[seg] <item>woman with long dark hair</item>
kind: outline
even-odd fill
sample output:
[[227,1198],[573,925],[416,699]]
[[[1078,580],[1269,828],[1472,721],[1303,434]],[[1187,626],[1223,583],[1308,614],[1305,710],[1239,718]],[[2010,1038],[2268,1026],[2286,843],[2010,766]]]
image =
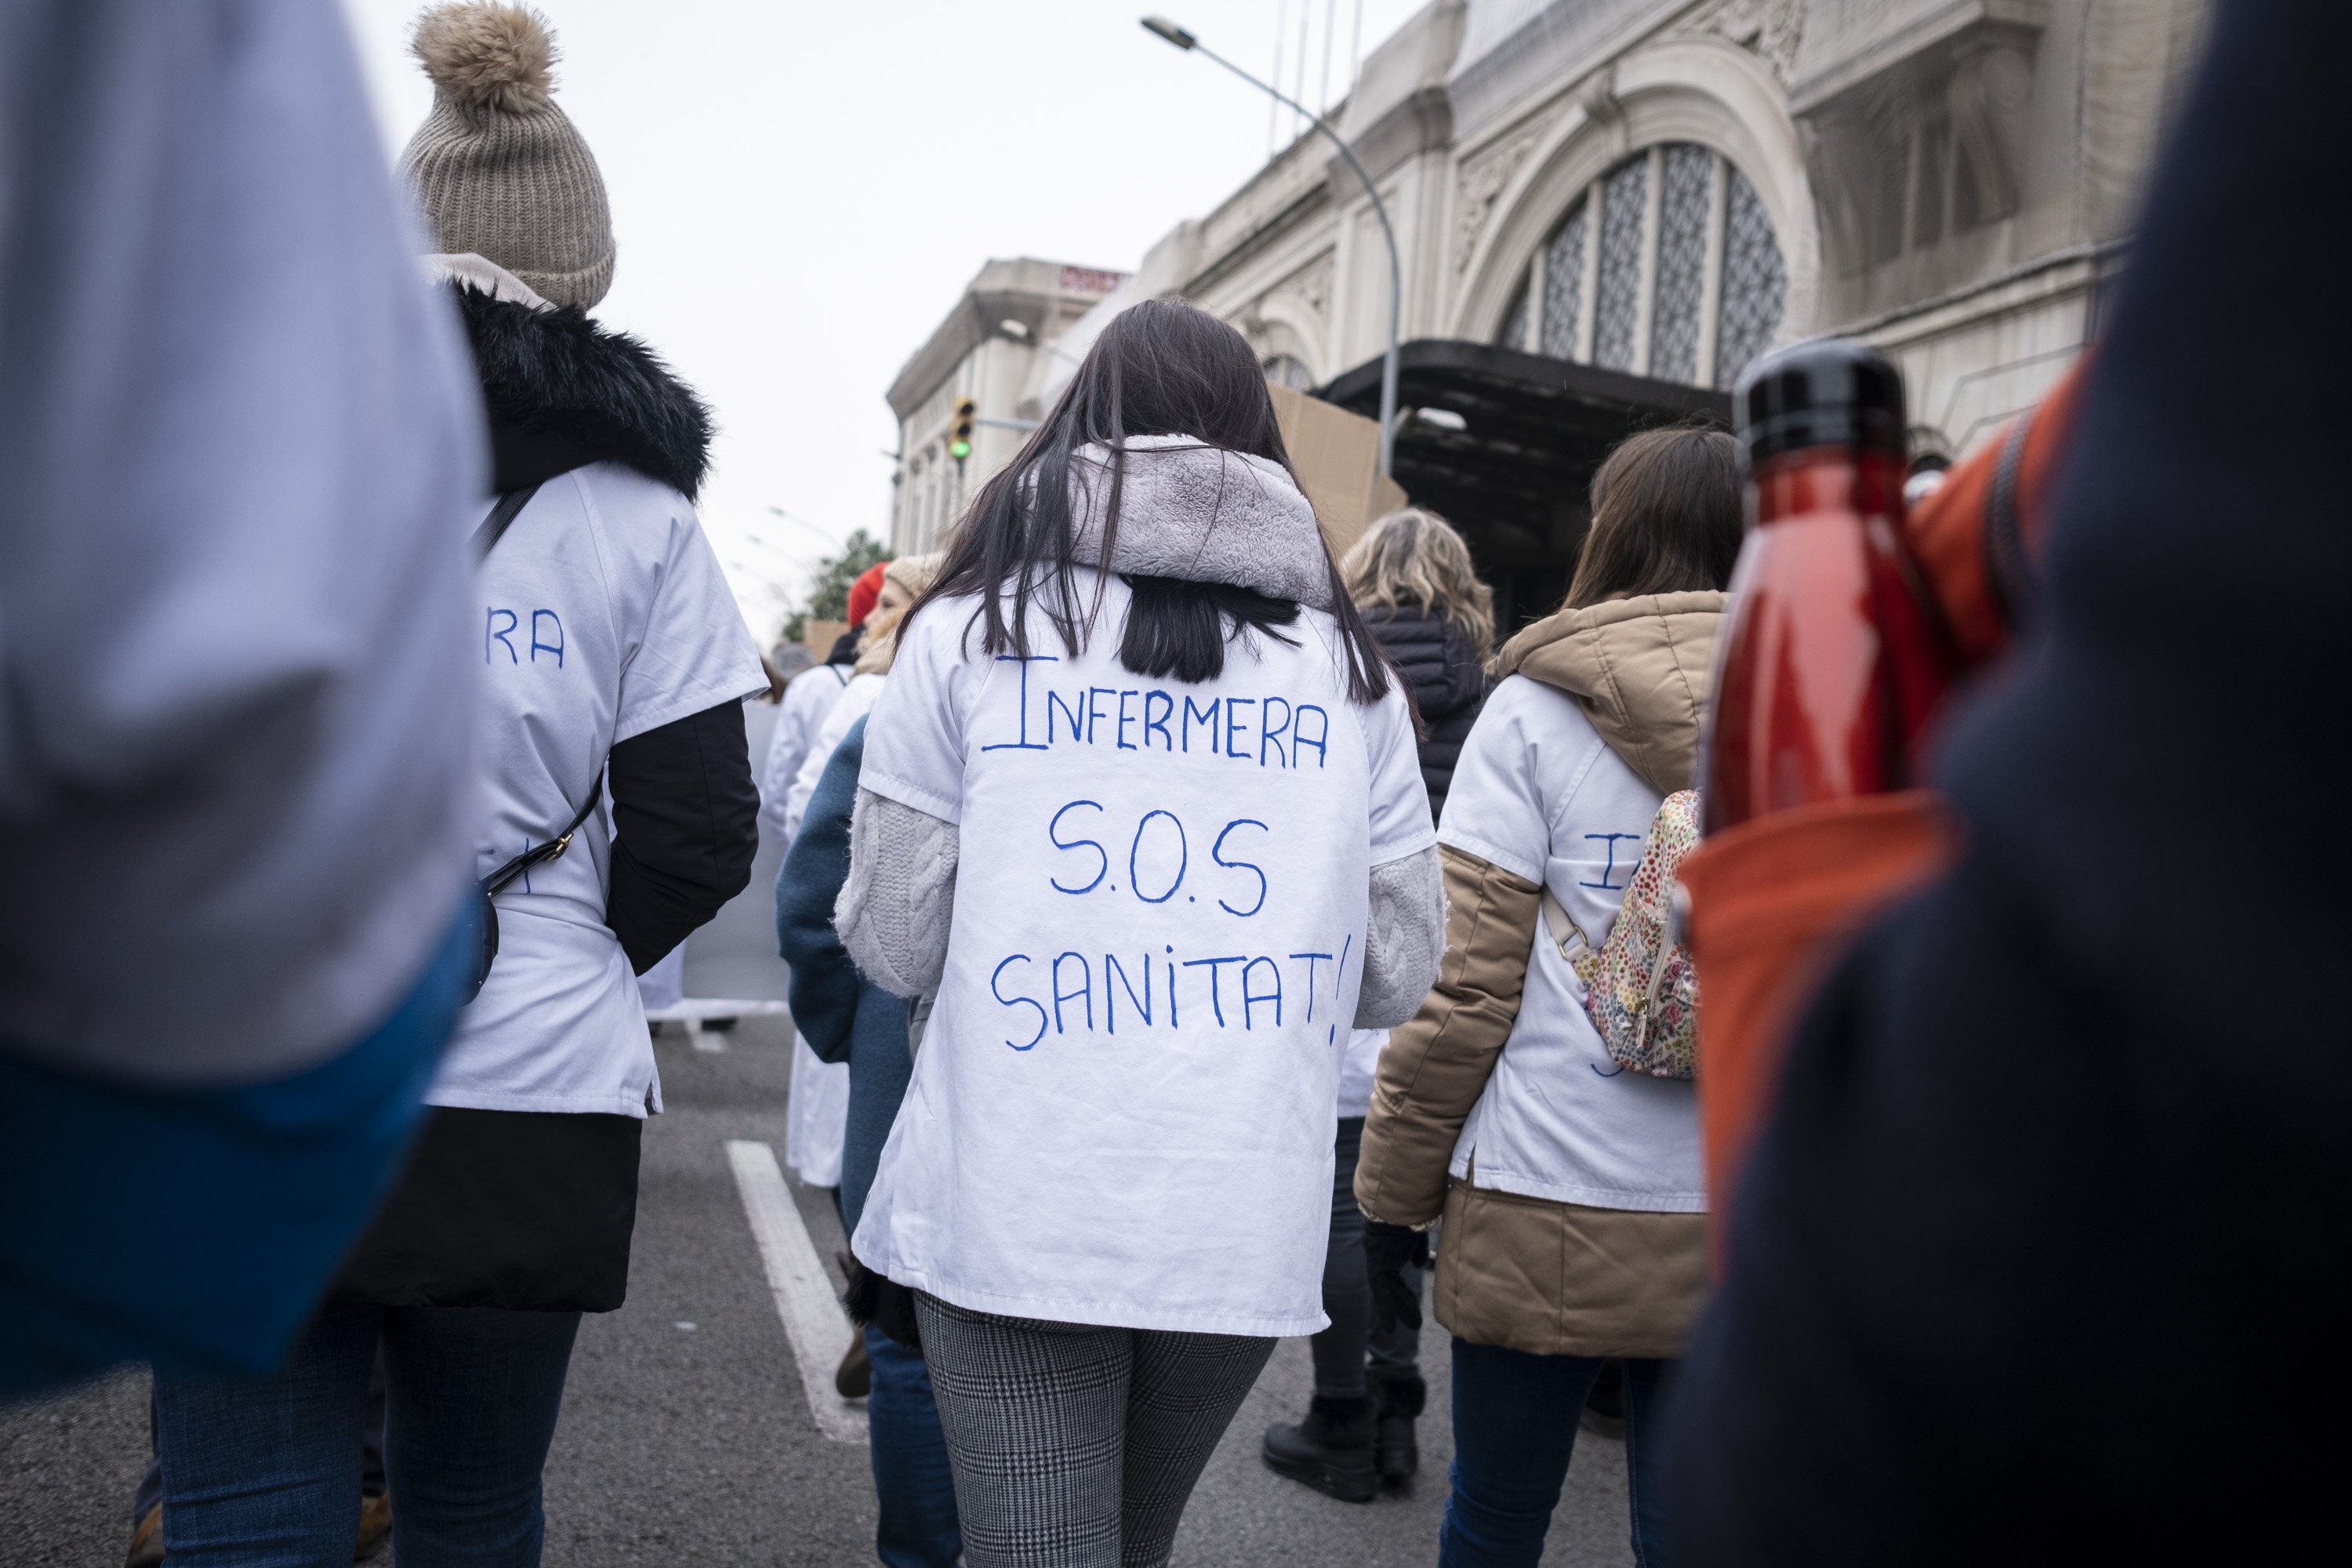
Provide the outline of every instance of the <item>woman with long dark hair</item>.
[[1496,659],[1499,680],[1462,749],[1441,830],[1450,929],[1442,974],[1423,1007],[1382,1048],[1355,1177],[1376,1306],[1418,1326],[1418,1310],[1398,1276],[1417,1230],[1444,1219],[1432,1295],[1438,1321],[1451,1331],[1454,1458],[1438,1562],[1445,1568],[1534,1568],[1568,1469],[1582,1406],[1607,1361],[1622,1361],[1633,1559],[1647,1568],[1664,1563],[1658,1468],[1660,1392],[1706,1284],[1705,1222],[1695,1083],[1629,1071],[1612,1058],[1583,1007],[1590,961],[1606,941],[1664,798],[1691,785],[1712,651],[1743,529],[1738,448],[1723,432],[1681,427],[1636,434],[1613,450],[1592,481],[1593,517],[1563,609],[1514,636]]
[[1351,1026],[1387,1026],[1412,1015],[1434,974],[1444,921],[1434,847],[1409,706],[1349,599],[1286,458],[1260,370],[1238,332],[1184,303],[1154,300],[1113,320],[1051,416],[963,519],[935,584],[902,624],[895,670],[870,719],[838,926],[861,970],[895,994],[937,997],[910,1084],[852,1245],[867,1270],[909,1290],[950,1447],[971,1564],[1162,1564],[1197,1476],[1278,1338],[1318,1331],[1338,1072]]

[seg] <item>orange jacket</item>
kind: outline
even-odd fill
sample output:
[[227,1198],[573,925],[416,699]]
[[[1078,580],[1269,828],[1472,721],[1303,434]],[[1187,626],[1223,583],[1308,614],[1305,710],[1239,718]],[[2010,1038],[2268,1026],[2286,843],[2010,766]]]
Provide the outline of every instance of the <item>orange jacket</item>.
[[[1751,820],[1709,837],[1681,867],[1680,879],[1690,899],[1688,934],[1701,984],[1700,1092],[1710,1207],[1718,1245],[1739,1163],[1769,1106],[1788,1033],[1831,959],[1874,912],[1942,870],[1957,847],[1953,828],[1935,792],[1924,789],[1822,805]],[[1962,671],[1979,668],[2004,655],[2032,585],[2031,562],[2038,556],[2051,478],[2081,381],[2081,360],[2042,405],[1955,468],[1945,484],[1906,519],[1905,540],[1948,626]]]

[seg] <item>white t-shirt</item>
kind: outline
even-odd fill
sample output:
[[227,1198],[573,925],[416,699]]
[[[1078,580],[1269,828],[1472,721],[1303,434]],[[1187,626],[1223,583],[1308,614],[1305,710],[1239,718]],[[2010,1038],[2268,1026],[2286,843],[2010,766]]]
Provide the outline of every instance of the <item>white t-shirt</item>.
[[[1583,1009],[1584,987],[1539,915],[1517,1017],[1486,1086],[1465,1123],[1450,1169],[1458,1180],[1475,1169],[1475,1186],[1597,1207],[1665,1212],[1705,1210],[1695,1084],[1625,1070],[1612,1058]],[[1438,832],[1441,841],[1549,888],[1595,948],[1606,941],[1662,797],[1609,748],[1570,696],[1522,675],[1498,685],[1464,745]]]
[[845,1061],[828,1063],[816,1057],[807,1041],[795,1031],[792,1050],[786,1110],[784,1161],[807,1186],[824,1188],[840,1186],[845,1147],[845,1122],[850,1088],[850,1065]]
[[[1290,647],[1261,637],[1230,649],[1222,677],[1196,686],[1130,674],[1116,659],[1129,593],[1110,578],[1092,647],[1074,658],[1034,613],[1028,660],[982,656],[971,598],[936,603],[914,622],[867,726],[862,786],[960,826],[960,863],[943,986],[854,1244],[859,1258],[889,1278],[972,1310],[1076,1323],[1274,1336],[1316,1331],[1328,1223],[1336,1082],[1359,994],[1370,867],[1424,850],[1433,838],[1403,692],[1366,710],[1348,701],[1330,617],[1303,610]],[[1091,602],[1097,574],[1082,571],[1078,601]]]
[[[677,491],[615,464],[601,463],[548,480],[515,520],[477,577],[483,698],[476,758],[487,798],[475,860],[479,876],[558,833],[572,817],[617,742],[766,688],[757,651],[690,503]],[[604,922],[611,832],[608,803],[584,823],[565,855],[533,870],[498,897],[500,949],[483,992],[464,1013],[426,1100],[438,1106],[645,1116],[660,1109],[655,1065],[638,989],[618,940]]]
[[805,669],[788,684],[781,700],[777,719],[760,779],[761,826],[787,846],[793,836],[785,826],[785,811],[788,795],[810,752],[817,731],[852,677],[848,666],[828,664]]
[[[855,680],[849,666],[827,664],[805,670],[787,685],[761,782],[761,820],[787,848],[796,834],[818,778],[839,737],[819,750],[818,742],[828,718]],[[783,1160],[808,1186],[831,1187],[840,1184],[849,1085],[849,1064],[823,1062],[796,1030],[792,1053]],[[807,789],[797,789],[804,771],[810,773]]]
[[1391,1034],[1387,1029],[1356,1029],[1348,1046],[1341,1065],[1337,1091],[1337,1115],[1341,1119],[1367,1117],[1377,1074],[1379,1058]]
[[880,673],[869,672],[853,676],[834,701],[814,733],[787,795],[783,810],[783,829],[787,843],[794,839],[827,763],[857,720],[870,713],[887,679]]

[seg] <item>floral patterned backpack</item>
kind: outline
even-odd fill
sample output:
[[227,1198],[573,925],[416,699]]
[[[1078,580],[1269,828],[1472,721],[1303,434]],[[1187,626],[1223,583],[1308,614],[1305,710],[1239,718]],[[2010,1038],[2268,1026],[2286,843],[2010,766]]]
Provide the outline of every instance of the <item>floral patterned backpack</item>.
[[1674,940],[1673,902],[1680,862],[1700,843],[1699,792],[1686,789],[1665,797],[1648,831],[1641,858],[1605,942],[1595,950],[1548,888],[1543,894],[1544,912],[1560,949],[1586,987],[1585,1010],[1613,1059],[1624,1068],[1664,1078],[1690,1079],[1696,1076],[1696,976],[1687,947]]

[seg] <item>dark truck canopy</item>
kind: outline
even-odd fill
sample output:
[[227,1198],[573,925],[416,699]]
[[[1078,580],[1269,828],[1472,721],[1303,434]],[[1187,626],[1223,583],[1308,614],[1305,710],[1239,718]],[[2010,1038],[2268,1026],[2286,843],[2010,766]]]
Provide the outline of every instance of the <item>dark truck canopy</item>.
[[[1467,341],[1430,339],[1401,345],[1398,408],[1450,410],[1465,422],[1458,432],[1405,414],[1394,441],[1393,477],[1414,502],[1444,515],[1467,540],[1481,576],[1495,589],[1498,637],[1552,612],[1562,599],[1589,519],[1587,498],[1591,476],[1611,449],[1631,433],[1654,426],[1696,422],[1728,428],[1731,399],[1725,392],[1669,383]],[[1332,380],[1317,395],[1356,413],[1377,418],[1382,364],[1376,357]]]

